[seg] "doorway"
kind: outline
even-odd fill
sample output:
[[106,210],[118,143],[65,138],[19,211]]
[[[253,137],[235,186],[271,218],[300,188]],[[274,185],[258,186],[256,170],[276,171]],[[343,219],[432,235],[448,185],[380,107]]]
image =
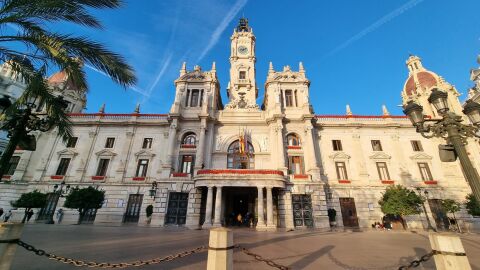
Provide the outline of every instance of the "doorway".
[[253,187],[224,187],[224,212],[223,216],[225,225],[230,226],[246,227],[253,226],[256,222],[257,205],[256,201],[257,195],[257,189]]
[[168,206],[167,211],[166,220],[165,224],[180,225],[184,225],[186,222],[186,218],[188,203],[188,193],[175,192],[171,192],[169,198]]
[[358,221],[354,199],[355,198],[339,198],[340,205],[341,209],[343,223],[344,227],[357,227],[359,226]]
[[449,226],[449,221],[446,212],[443,207],[440,199],[428,199],[428,201],[433,218],[434,218],[437,229],[438,230],[448,230]]
[[143,199],[143,194],[130,194],[129,197],[127,205],[126,212],[124,218],[124,223],[134,223],[138,222],[142,203]]
[[37,218],[37,221],[46,221],[53,220],[53,215],[59,199],[60,198],[60,194],[56,193],[51,193],[47,194],[46,202],[45,206],[41,209]]
[[294,223],[295,227],[304,227],[311,228],[313,227],[312,208],[311,195],[307,194],[292,194],[292,201],[293,209]]

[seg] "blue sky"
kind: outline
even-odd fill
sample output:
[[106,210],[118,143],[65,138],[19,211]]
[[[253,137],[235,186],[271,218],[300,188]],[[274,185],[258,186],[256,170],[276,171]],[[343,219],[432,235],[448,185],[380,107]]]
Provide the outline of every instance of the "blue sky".
[[268,69],[268,62],[272,61],[276,70],[280,70],[284,65],[290,65],[294,70],[298,69],[298,62],[302,60],[311,83],[310,92],[311,101],[317,114],[345,114],[345,104],[350,104],[354,114],[381,114],[381,105],[385,103],[392,114],[401,114],[401,109],[397,105],[401,103],[400,93],[407,76],[405,61],[410,53],[420,56],[425,67],[437,73],[456,86],[459,92],[464,93],[463,99],[472,83],[469,79],[469,69],[479,67],[476,58],[480,51],[480,21],[478,17],[480,1],[470,0],[457,1],[441,0],[338,0],[334,1],[234,0],[206,0],[198,1],[176,0],[153,1],[143,0],[125,0],[125,5],[122,9],[93,12],[104,22],[105,30],[94,30],[68,25],[52,26],[53,30],[84,35],[104,43],[111,49],[123,55],[136,70],[139,81],[134,89],[123,89],[99,73],[87,68],[90,87],[86,112],[97,112],[102,103],[106,103],[106,113],[128,113],[133,111],[136,103],[141,103],[141,113],[167,113],[172,103],[175,91],[173,82],[178,76],[182,61],[186,61],[188,70],[197,64],[208,70],[215,60],[224,103],[227,102],[225,88],[228,82],[230,36],[239,18],[244,14],[249,20],[257,39],[257,81],[260,92],[258,103],[262,103],[263,87]]

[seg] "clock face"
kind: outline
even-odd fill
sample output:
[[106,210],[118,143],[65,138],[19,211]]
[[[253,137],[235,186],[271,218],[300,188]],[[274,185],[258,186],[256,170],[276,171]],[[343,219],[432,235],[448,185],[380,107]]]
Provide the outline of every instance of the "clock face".
[[248,53],[248,48],[244,46],[239,46],[238,48],[238,52],[239,54],[243,54],[244,55]]

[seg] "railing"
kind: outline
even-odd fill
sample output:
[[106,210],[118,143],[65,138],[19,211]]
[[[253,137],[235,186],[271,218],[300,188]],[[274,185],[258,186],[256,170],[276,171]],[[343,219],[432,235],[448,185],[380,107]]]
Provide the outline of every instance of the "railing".
[[152,119],[159,120],[167,120],[168,116],[168,114],[135,114],[137,113],[129,114],[122,114],[100,113],[71,113],[68,115],[72,118],[87,119],[93,119],[97,118],[115,120],[122,120],[131,119],[132,117],[136,117],[137,119],[144,120],[148,120]]
[[277,175],[284,176],[284,174],[282,171],[274,170],[251,169],[250,169],[205,169],[197,171],[197,175],[218,174],[234,174],[243,175],[248,174],[269,175]]
[[336,121],[341,120],[354,119],[360,121],[382,121],[386,120],[403,121],[408,121],[408,117],[407,116],[397,115],[316,115],[315,118],[319,120],[328,121]]

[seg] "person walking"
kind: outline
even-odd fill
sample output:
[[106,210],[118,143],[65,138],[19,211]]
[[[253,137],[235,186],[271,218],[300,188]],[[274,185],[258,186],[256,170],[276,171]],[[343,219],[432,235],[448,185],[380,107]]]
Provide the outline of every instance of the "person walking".
[[11,217],[12,216],[12,212],[10,209],[4,216],[4,222],[8,222],[8,221]]
[[29,222],[29,221],[33,215],[34,213],[33,209],[30,209],[27,213],[27,222]]

